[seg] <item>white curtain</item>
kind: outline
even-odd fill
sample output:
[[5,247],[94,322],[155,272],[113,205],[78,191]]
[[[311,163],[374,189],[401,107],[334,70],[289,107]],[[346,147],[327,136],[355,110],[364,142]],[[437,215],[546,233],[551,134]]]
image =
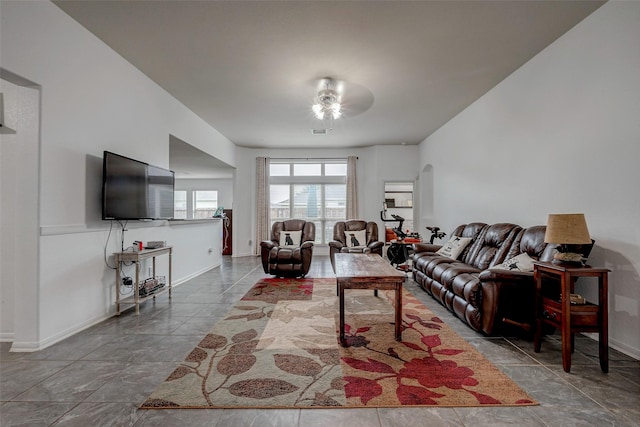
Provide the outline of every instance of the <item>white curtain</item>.
[[346,201],[346,215],[347,219],[357,219],[358,217],[357,183],[356,178],[356,170],[357,156],[349,156],[347,160],[347,178]]
[[270,238],[269,213],[270,204],[269,197],[269,172],[270,158],[266,157],[256,157],[256,231],[254,249],[254,254],[260,254],[260,242]]

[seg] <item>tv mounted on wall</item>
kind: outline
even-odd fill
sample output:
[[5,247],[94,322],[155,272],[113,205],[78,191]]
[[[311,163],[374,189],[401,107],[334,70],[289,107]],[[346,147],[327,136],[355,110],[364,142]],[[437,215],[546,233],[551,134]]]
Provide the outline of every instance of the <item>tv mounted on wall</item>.
[[174,172],[136,160],[110,152],[104,150],[103,163],[102,212],[102,220],[135,220],[172,219],[174,215],[174,189],[175,181]]

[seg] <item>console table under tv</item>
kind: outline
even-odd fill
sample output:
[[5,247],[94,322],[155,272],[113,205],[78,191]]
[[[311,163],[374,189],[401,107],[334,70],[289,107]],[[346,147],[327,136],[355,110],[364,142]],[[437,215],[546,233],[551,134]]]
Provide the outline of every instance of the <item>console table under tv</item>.
[[[163,248],[147,249],[139,251],[127,251],[114,253],[116,264],[116,316],[121,314],[120,304],[130,304],[135,305],[136,315],[139,315],[139,304],[150,298],[154,298],[158,295],[168,291],[171,299],[172,279],[172,246],[162,247]],[[156,280],[156,256],[169,255],[168,266],[168,278],[166,286],[144,296],[140,296],[140,275],[141,261],[152,257],[152,278]],[[121,265],[125,262],[130,262],[135,263],[136,269],[135,278],[133,284],[134,291],[132,295],[120,300],[120,287],[122,286]]]

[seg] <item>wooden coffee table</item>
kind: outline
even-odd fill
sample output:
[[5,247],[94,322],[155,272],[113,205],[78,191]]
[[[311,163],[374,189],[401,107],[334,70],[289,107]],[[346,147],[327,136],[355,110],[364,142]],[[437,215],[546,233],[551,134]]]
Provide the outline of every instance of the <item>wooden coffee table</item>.
[[335,258],[335,270],[337,281],[339,299],[340,333],[340,345],[346,346],[344,334],[345,317],[344,308],[344,289],[366,289],[379,290],[395,290],[395,339],[401,342],[402,296],[402,285],[405,279],[405,274],[397,270],[393,267],[380,256],[376,254],[344,253],[336,253]]

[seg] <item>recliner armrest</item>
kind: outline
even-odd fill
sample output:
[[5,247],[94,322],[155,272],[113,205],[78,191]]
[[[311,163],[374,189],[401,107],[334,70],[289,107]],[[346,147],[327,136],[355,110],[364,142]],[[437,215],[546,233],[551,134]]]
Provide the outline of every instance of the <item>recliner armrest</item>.
[[376,249],[381,248],[384,246],[384,242],[380,241],[376,241],[371,243],[366,247],[373,251]]
[[341,248],[345,246],[340,242],[338,241],[330,241],[328,246],[337,249],[339,252]]
[[482,329],[488,336],[499,332],[507,325],[517,326],[527,331],[531,331],[535,310],[535,286],[533,272],[514,271],[495,269],[497,270],[485,269],[478,276],[480,282],[482,297]]
[[302,249],[306,248],[310,248],[314,246],[314,242],[312,241],[304,241],[300,247]]
[[415,253],[428,252],[437,252],[442,246],[443,245],[438,245],[426,243],[414,243],[413,246]]
[[275,242],[271,241],[262,241],[260,244],[261,247],[269,250],[278,245]]

